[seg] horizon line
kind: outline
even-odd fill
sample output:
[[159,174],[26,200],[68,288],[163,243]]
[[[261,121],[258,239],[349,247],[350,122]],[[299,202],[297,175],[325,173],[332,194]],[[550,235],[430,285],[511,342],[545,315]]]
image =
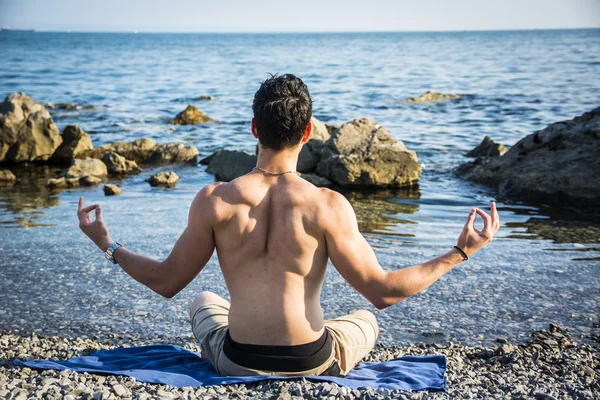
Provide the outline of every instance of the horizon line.
[[231,31],[224,30],[208,31],[165,31],[159,30],[155,31],[151,30],[147,31],[143,30],[76,30],[49,29],[21,28],[11,28],[5,24],[1,26],[9,28],[5,30],[1,32],[23,32],[46,33],[90,33],[123,34],[331,34],[382,33],[440,33],[493,32],[544,31],[571,30],[595,30],[600,29],[600,26],[581,27],[537,28],[515,28],[493,29],[467,29],[461,30],[457,29],[443,30],[366,30],[362,31],[344,30],[337,30],[305,31],[301,30],[295,31]]

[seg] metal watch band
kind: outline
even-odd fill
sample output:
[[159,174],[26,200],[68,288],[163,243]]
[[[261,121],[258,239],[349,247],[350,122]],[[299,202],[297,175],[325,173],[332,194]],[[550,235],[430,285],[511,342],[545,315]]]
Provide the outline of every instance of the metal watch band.
[[115,242],[110,245],[105,253],[105,257],[114,264],[118,264],[114,258],[114,254],[116,250],[124,246],[117,242]]

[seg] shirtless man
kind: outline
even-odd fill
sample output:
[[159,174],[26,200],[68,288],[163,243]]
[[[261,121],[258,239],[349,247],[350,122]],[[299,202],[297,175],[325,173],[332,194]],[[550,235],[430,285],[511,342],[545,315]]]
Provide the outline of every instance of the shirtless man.
[[[78,215],[82,231],[130,276],[164,297],[171,298],[188,285],[201,271],[216,249],[221,269],[230,294],[231,303],[211,292],[202,292],[191,304],[190,316],[193,331],[201,346],[202,354],[221,375],[344,375],[373,348],[379,331],[375,316],[370,311],[362,310],[331,320],[324,320],[320,297],[329,258],[344,279],[378,309],[386,308],[419,293],[492,240],[499,227],[499,217],[493,202],[490,216],[480,209],[472,209],[455,247],[438,258],[402,269],[386,271],[379,265],[375,253],[359,231],[354,211],[343,195],[328,189],[318,188],[295,174],[299,152],[311,135],[312,102],[307,88],[300,79],[290,74],[266,79],[254,96],[252,132],[260,144],[256,169],[228,183],[218,182],[203,188],[196,196],[190,208],[188,224],[168,257],[162,262],[135,253],[113,241],[103,221],[101,205],[97,204],[84,208],[83,197],[79,200]],[[481,231],[474,228],[474,221],[478,214],[485,224]],[[90,215],[93,210],[96,217],[93,222]]]

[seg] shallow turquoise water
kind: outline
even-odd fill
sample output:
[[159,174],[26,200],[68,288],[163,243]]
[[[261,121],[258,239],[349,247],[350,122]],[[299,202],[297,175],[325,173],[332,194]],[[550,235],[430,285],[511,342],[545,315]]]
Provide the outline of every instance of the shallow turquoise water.
[[[440,33],[234,35],[137,34],[0,33],[0,97],[22,90],[41,103],[74,103],[96,107],[77,111],[51,110],[58,127],[76,123],[91,134],[95,147],[114,140],[133,140],[147,135],[162,143],[178,140],[198,146],[202,157],[219,148],[253,150],[255,143],[249,132],[250,106],[254,91],[269,72],[293,72],[304,79],[314,96],[314,115],[328,123],[341,123],[360,116],[374,116],[398,139],[417,152],[424,171],[419,187],[411,192],[348,195],[357,210],[364,234],[376,249],[381,263],[387,268],[409,265],[436,256],[451,248],[471,206],[487,207],[494,194],[485,188],[460,181],[451,174],[451,169],[466,160],[462,155],[488,135],[508,145],[552,122],[571,118],[600,105],[600,30]],[[44,189],[0,188],[0,268],[5,276],[0,282],[0,329],[33,330],[49,333],[104,333],[110,330],[150,336],[189,336],[185,313],[187,303],[199,289],[226,293],[215,258],[186,290],[170,302],[161,299],[109,265],[76,228],[75,202],[82,193],[89,202],[102,201],[113,237],[131,248],[156,257],[165,257],[184,227],[188,206],[197,190],[215,179],[202,166],[174,168],[182,178],[174,190],[151,189],[144,181],[154,170],[123,181],[124,195],[105,199],[101,187],[52,193]],[[496,241],[424,293],[378,314],[384,341],[443,340],[454,337],[467,342],[491,340],[498,336],[524,339],[530,329],[555,321],[587,335],[598,322],[600,277],[598,262],[574,258],[599,258],[598,244],[557,244],[526,234],[519,224],[535,216],[571,220],[561,212],[501,199],[500,212],[504,225]],[[332,267],[322,296],[327,317],[369,305],[347,286]],[[197,126],[173,126],[165,123],[192,102],[220,123]],[[403,100],[428,90],[465,94],[460,100],[436,104],[406,104]],[[218,100],[209,102],[193,100],[201,95],[215,95]]]

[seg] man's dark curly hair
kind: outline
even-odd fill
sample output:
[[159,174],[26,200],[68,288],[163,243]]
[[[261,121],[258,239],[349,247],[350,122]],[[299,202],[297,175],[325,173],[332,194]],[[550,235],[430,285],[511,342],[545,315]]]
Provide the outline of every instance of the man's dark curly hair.
[[279,76],[273,75],[262,83],[255,95],[252,106],[259,140],[262,147],[278,151],[296,146],[301,140],[312,115],[312,101],[307,87],[301,79],[291,74],[286,74]]

